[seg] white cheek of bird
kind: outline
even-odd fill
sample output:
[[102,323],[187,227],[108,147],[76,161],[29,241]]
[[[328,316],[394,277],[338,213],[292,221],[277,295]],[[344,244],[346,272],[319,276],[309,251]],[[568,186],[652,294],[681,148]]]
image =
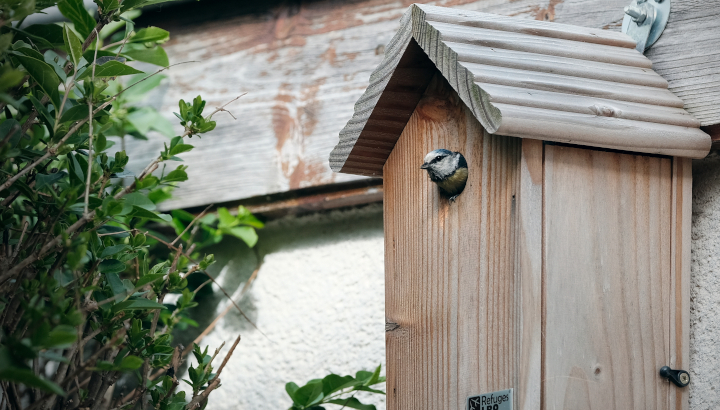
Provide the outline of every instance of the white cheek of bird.
[[463,192],[468,178],[468,168],[467,161],[461,153],[452,151],[445,149],[437,149],[430,152],[425,156],[423,164],[420,168],[426,170],[431,181],[435,183],[443,194],[448,197],[450,202],[454,202],[458,196]]

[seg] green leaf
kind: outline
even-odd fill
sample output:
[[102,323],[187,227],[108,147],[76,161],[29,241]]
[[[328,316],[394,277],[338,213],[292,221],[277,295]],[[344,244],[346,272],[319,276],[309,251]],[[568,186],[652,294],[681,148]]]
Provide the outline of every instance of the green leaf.
[[182,169],[179,168],[170,172],[163,178],[163,182],[179,182],[186,181],[188,178],[187,173]]
[[140,278],[135,285],[136,288],[140,288],[146,285],[154,282],[158,280],[163,278],[165,275],[161,273],[157,273],[159,274],[147,274]]
[[89,109],[87,105],[77,105],[70,108],[65,111],[62,115],[59,121],[60,124],[68,122],[73,122],[82,120],[89,117]]
[[369,386],[377,383],[380,376],[381,366],[380,364],[375,370],[370,378],[365,384],[365,386]]
[[335,399],[326,401],[329,403],[340,405],[345,407],[350,408],[361,410],[376,410],[376,407],[374,405],[364,404],[354,397],[351,397],[346,399]]
[[326,397],[335,392],[347,387],[349,383],[356,382],[354,378],[350,376],[340,376],[336,374],[331,374],[323,378],[323,392]]
[[32,95],[28,95],[28,97],[48,129],[50,133],[51,138],[53,134],[53,128],[55,124],[54,118],[50,115],[48,111],[46,106],[45,106],[38,100]]
[[120,311],[136,310],[155,309],[167,309],[164,305],[144,298],[139,298],[118,303],[114,305],[112,311],[116,313]]
[[258,236],[254,228],[247,226],[243,226],[241,227],[234,227],[221,230],[225,233],[228,233],[242,240],[246,243],[248,247],[253,247],[257,242]]
[[44,341],[43,346],[46,348],[56,348],[65,347],[69,346],[76,341],[77,337],[77,330],[71,326],[65,325],[59,325],[49,333],[47,338]]
[[157,46],[151,49],[139,50],[131,50],[123,52],[122,54],[132,59],[133,60],[140,61],[160,66],[165,67],[169,66],[169,60],[167,54],[163,48],[159,46]]
[[286,383],[285,387],[286,391],[291,399],[294,401],[293,396],[294,398],[295,392],[300,388],[297,384],[293,382],[288,382],[290,383]]
[[124,251],[131,248],[129,247],[131,246],[124,244],[119,244],[121,245],[116,245],[110,246],[105,248],[100,256],[101,259],[105,259],[107,257]]
[[158,214],[152,211],[142,208],[138,206],[133,206],[132,210],[129,215],[133,217],[149,219],[154,220],[161,220],[169,222],[171,221],[171,216],[164,214]]
[[[156,75],[147,79],[128,89],[122,94],[127,102],[137,102],[145,99],[147,93],[158,86],[168,76],[160,75]],[[143,74],[134,76],[127,79],[127,85],[134,84],[148,76]]]
[[62,396],[66,393],[56,384],[51,381],[43,379],[37,376],[30,370],[12,367],[11,368],[7,368],[0,371],[0,380],[10,381],[23,384],[29,387],[34,387],[50,393],[56,394]]
[[219,220],[219,228],[229,228],[234,226],[239,225],[239,221],[235,216],[231,215],[227,208],[223,207],[219,207],[217,211],[217,215]]
[[58,88],[60,82],[58,77],[53,68],[45,62],[34,58],[22,55],[14,55],[18,60],[24,66],[26,70],[48,96],[55,107],[62,105]]
[[127,42],[134,43],[161,42],[169,39],[169,32],[160,28],[156,27],[148,27],[140,30],[133,36]]
[[191,151],[194,147],[193,145],[185,144],[181,144],[174,145],[170,150],[170,155],[177,155],[186,152]]
[[299,388],[292,397],[295,403],[301,406],[309,407],[320,402],[323,398],[323,384],[321,380],[314,380],[307,383],[306,385]]
[[145,195],[136,192],[128,194],[124,197],[125,204],[132,206],[136,206],[147,210],[152,211],[156,209],[156,205]]
[[[117,272],[105,272],[105,276],[114,296],[122,295],[126,294],[126,290],[124,285],[122,281],[117,274]],[[126,265],[122,264],[123,271]],[[114,262],[119,262],[118,260]]]
[[100,263],[98,268],[101,273],[106,273],[106,274],[123,272],[127,266],[125,264],[117,260],[113,259],[107,259]]
[[[143,72],[113,59],[112,61],[108,61],[101,65],[95,65],[95,78],[113,77],[143,73]],[[79,81],[92,76],[92,67],[88,67],[76,80]]]
[[0,35],[0,53],[2,53],[9,49],[13,39],[13,33],[5,33],[7,34]]
[[47,187],[50,187],[56,182],[63,178],[66,174],[64,171],[48,174],[36,174],[36,185],[34,189],[41,190]]
[[82,0],[62,0],[57,3],[57,6],[61,13],[73,23],[75,28],[83,39],[85,39],[90,35],[96,24],[95,20],[84,7]]
[[132,355],[127,355],[129,356],[124,357],[120,363],[119,367],[124,370],[134,370],[138,369],[142,365],[144,361],[140,358]]
[[172,125],[166,118],[161,115],[152,107],[143,107],[134,110],[128,114],[127,119],[138,131],[141,134],[147,134],[148,131],[152,129],[156,130],[167,136],[173,135]]
[[77,69],[81,59],[82,59],[82,45],[80,40],[70,28],[66,23],[63,27],[63,37],[65,45],[68,51],[68,55],[71,59],[76,69]]
[[355,387],[355,390],[370,392],[372,393],[385,395],[385,392],[365,386],[359,386]]
[[34,41],[37,38],[41,38],[50,44],[55,48],[61,47],[64,45],[63,38],[63,28],[56,24],[34,24],[22,29],[25,34],[29,34]]

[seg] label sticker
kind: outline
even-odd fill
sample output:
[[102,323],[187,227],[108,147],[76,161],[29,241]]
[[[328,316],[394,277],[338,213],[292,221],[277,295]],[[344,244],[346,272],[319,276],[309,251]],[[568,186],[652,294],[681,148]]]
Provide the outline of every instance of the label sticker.
[[513,388],[505,390],[469,396],[467,400],[466,410],[512,410]]

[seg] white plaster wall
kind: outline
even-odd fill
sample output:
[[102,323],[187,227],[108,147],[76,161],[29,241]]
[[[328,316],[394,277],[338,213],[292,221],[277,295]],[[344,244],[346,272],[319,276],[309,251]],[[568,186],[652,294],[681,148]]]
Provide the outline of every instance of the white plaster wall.
[[[250,289],[239,304],[265,336],[252,327],[235,310],[231,311],[203,341],[212,351],[224,341],[227,345],[218,358],[218,366],[237,335],[242,335],[242,340],[220,377],[224,386],[212,393],[208,408],[215,410],[234,409],[287,409],[292,404],[284,389],[285,382],[293,381],[301,385],[314,378],[320,378],[332,372],[343,375],[354,374],[357,370],[374,368],[385,363],[384,308],[384,273],[382,208],[379,203],[359,209],[317,214],[296,218],[286,218],[269,223],[259,234],[258,251],[264,258],[264,263]],[[210,251],[218,260],[211,270],[226,290],[237,297],[256,265],[256,255],[241,242],[229,239]],[[195,316],[203,329],[228,303],[215,288],[215,295],[203,301],[203,311]],[[384,396],[358,396],[361,401],[376,404],[379,410],[385,409]],[[192,339],[194,331],[180,337]]]
[[690,408],[700,410],[720,408],[720,156],[713,154],[705,159],[693,162],[692,269],[691,284],[690,365],[688,370],[691,374],[690,393]]

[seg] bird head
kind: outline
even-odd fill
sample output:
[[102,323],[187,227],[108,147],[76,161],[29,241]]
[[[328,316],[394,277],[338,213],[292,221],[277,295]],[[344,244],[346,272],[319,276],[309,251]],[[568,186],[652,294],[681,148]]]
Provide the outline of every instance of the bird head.
[[427,154],[424,159],[424,162],[420,168],[427,170],[431,180],[436,182],[449,177],[457,170],[460,165],[461,154],[444,149],[436,149]]

